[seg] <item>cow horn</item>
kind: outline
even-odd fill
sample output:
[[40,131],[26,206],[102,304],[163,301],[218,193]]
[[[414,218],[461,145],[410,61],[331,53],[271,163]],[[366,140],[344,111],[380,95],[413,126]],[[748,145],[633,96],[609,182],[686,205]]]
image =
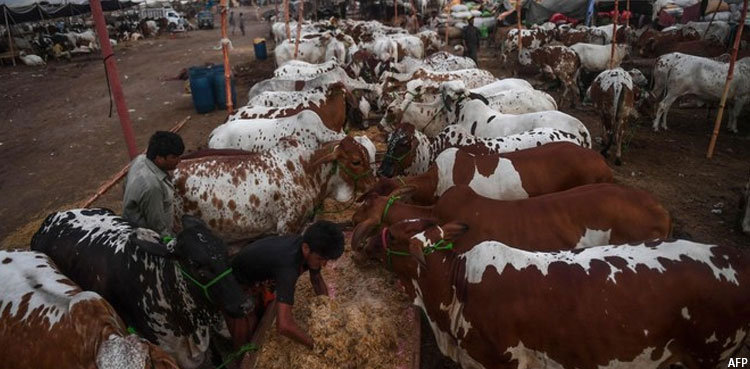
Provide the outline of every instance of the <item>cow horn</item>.
[[470,92],[469,94],[469,98],[473,99],[477,99],[483,102],[484,104],[489,106],[489,102],[487,98],[481,94]]
[[416,191],[416,186],[410,185],[406,185],[408,186],[401,187],[394,190],[390,195],[392,197],[402,196],[405,195],[410,194]]
[[426,268],[426,260],[424,255],[423,246],[420,241],[414,240],[410,240],[408,249],[411,256],[415,258],[418,263],[423,267]]
[[[313,168],[317,168],[319,165],[333,161],[337,159],[339,154],[339,150],[335,150],[341,141],[334,141],[326,144],[315,152],[313,158],[315,158],[310,165],[312,169]],[[318,157],[322,152],[322,156]]]
[[351,246],[352,250],[360,250],[362,244],[364,240],[368,238],[375,229],[377,227],[377,223],[372,219],[368,219],[356,225],[353,231],[351,241]]

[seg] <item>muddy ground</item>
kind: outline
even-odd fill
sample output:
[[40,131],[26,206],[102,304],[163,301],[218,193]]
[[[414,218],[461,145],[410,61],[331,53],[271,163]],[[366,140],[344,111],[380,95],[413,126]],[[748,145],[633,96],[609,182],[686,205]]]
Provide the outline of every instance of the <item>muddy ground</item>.
[[[72,62],[53,62],[45,67],[0,67],[0,208],[0,247],[27,247],[31,236],[48,212],[73,207],[89,197],[129,161],[116,111],[109,117],[110,104],[103,65],[98,56],[77,58]],[[646,119],[631,126],[632,138],[624,153],[624,166],[613,166],[618,182],[648,190],[668,208],[674,219],[674,235],[703,242],[746,247],[750,241],[737,230],[739,192],[747,179],[750,165],[750,115],[744,113],[739,120],[740,134],[732,134],[722,129],[713,160],[705,159],[716,110],[673,108],[669,120],[670,131],[654,133]],[[174,80],[183,68],[221,61],[221,51],[217,49],[220,30],[213,29],[122,44],[114,49],[139,151],[145,149],[148,138],[155,130],[167,130],[187,117],[192,117],[180,132],[189,151],[205,146],[209,132],[224,120],[226,114],[223,110],[201,115],[195,113],[183,80]],[[243,106],[249,86],[269,76],[273,69],[273,60],[257,61],[253,55],[252,37],[268,37],[268,24],[254,21],[255,10],[246,9],[250,16],[245,36],[234,35],[231,61],[237,75],[238,103]],[[456,366],[439,354],[427,325],[423,324],[422,368],[448,368]],[[561,109],[582,120],[596,137],[602,131],[593,108]],[[118,184],[93,205],[121,211],[122,186]],[[494,50],[482,50],[479,65],[501,77],[508,74],[498,66]]]

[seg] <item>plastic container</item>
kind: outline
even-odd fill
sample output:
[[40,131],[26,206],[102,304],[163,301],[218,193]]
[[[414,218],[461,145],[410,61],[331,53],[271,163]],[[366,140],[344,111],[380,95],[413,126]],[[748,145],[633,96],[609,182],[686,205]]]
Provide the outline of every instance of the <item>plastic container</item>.
[[194,107],[199,114],[203,114],[215,110],[215,101],[213,83],[213,77],[209,68],[201,67],[191,67],[189,70],[189,80]]
[[264,38],[255,38],[254,41],[254,48],[255,58],[258,60],[265,60],[267,59],[267,55],[266,42]]
[[[224,72],[224,65],[215,65],[209,69],[212,76],[214,102],[219,109],[226,109],[226,88]],[[233,76],[230,81],[233,106],[237,107],[237,95],[235,87],[235,81]]]

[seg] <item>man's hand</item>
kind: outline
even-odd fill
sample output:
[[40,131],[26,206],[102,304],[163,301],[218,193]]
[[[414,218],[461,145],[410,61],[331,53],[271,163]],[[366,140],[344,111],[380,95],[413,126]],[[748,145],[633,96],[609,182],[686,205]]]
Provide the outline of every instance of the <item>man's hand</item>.
[[297,325],[292,314],[292,305],[278,302],[277,304],[277,312],[276,323],[277,330],[280,334],[285,336],[306,346],[310,349],[314,348],[313,339]]

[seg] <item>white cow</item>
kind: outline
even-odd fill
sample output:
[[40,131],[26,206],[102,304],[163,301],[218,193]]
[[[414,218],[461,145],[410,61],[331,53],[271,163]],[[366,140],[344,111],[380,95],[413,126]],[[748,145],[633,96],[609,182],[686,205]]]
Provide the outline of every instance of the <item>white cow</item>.
[[275,146],[282,137],[291,136],[296,138],[300,145],[312,150],[316,149],[326,142],[342,139],[347,135],[327,129],[320,117],[312,111],[305,110],[291,117],[272,119],[240,119],[228,121],[214,129],[209,136],[208,147],[212,149],[239,149],[256,152],[267,150]]
[[582,142],[584,147],[591,147],[590,140],[590,134],[581,121],[569,115],[555,110],[515,115],[509,114],[504,114],[490,108],[480,99],[471,99],[460,85],[452,82],[446,82],[440,87],[446,108],[450,111],[455,108],[453,114],[457,117],[455,124],[464,128],[471,134],[478,137],[502,137],[520,133],[539,128],[553,128],[573,134]]
[[[670,70],[665,84],[666,94],[658,106],[653,125],[654,130],[658,132],[659,122],[663,129],[667,129],[667,117],[670,107],[680,96],[693,95],[704,101],[719,101],[722,95],[728,72],[729,64],[711,59],[691,57],[692,58],[682,58],[675,63]],[[750,98],[750,60],[746,58],[736,63],[733,77],[729,90],[728,101],[734,103],[729,119],[728,127],[730,131],[737,132],[737,119],[744,106]]]
[[[338,60],[348,63],[347,47],[345,43],[338,40],[335,35],[329,32],[303,35],[298,46],[298,53],[296,59],[312,63],[321,63],[335,58]],[[276,46],[275,50],[276,66],[282,66],[291,60],[295,59],[294,53],[295,45],[295,41],[293,40],[285,40]]]
[[[577,53],[581,62],[581,67],[587,71],[592,72],[600,72],[610,68],[611,45],[599,45],[583,43],[577,43],[569,47]],[[615,48],[613,68],[619,66],[624,58],[628,55],[630,47],[627,45],[618,44]]]

